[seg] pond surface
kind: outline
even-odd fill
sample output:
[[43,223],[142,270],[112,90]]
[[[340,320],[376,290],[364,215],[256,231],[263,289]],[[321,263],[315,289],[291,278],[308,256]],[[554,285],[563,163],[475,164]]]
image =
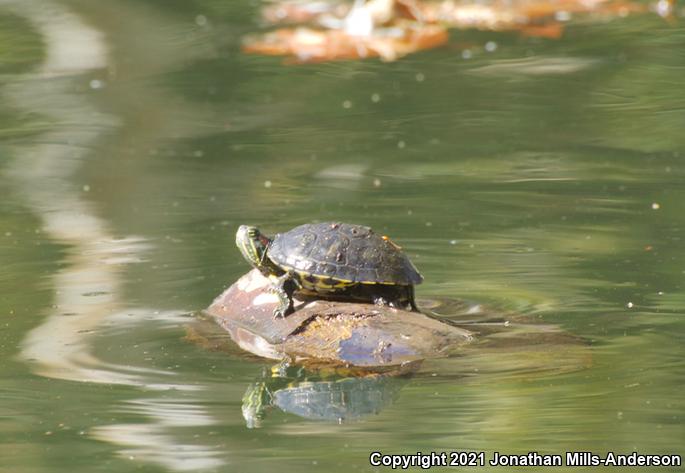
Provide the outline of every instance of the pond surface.
[[[377,471],[368,461],[370,452],[465,451],[560,454],[577,451],[682,455],[685,436],[685,289],[685,90],[685,27],[647,13],[608,21],[571,21],[562,40],[527,38],[512,33],[452,32],[450,46],[385,63],[374,60],[287,67],[278,59],[241,54],[240,36],[258,29],[258,3],[245,0],[7,0],[0,3],[0,147],[0,320],[0,472],[121,471]],[[524,346],[491,356],[475,347],[470,355],[425,363],[414,376],[401,381],[378,412],[340,423],[309,419],[274,408],[258,428],[248,429],[242,411],[244,394],[273,364],[237,350],[213,351],[190,341],[186,333],[196,314],[248,268],[232,241],[238,224],[253,223],[273,233],[309,221],[348,220],[369,225],[398,241],[426,277],[417,291],[419,306],[434,300],[468,300],[501,314],[516,314],[580,341],[570,353],[567,345]]]

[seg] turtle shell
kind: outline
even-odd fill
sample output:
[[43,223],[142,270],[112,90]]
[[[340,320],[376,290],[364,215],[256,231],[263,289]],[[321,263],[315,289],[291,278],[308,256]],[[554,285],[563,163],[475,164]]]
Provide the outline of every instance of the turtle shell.
[[421,283],[423,278],[405,254],[390,240],[377,234],[370,227],[343,223],[334,223],[307,224],[299,226],[287,232],[275,236],[268,250],[268,256],[276,264],[286,270],[292,270],[308,275],[330,278],[346,282],[374,284],[411,285]]

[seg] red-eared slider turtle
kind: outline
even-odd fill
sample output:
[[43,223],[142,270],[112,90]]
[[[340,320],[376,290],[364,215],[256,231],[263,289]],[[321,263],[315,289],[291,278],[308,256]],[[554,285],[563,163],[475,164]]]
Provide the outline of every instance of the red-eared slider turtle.
[[296,290],[301,294],[329,298],[337,298],[386,303],[390,305],[402,307],[407,304],[416,312],[413,286],[422,282],[423,278],[401,249],[386,237],[377,234],[370,228],[358,224],[330,223],[305,224],[271,238],[264,235],[255,227],[243,225],[239,227],[236,236],[236,244],[247,261],[264,275],[272,280],[273,292],[278,295],[280,301],[274,312],[275,316],[283,317],[293,311],[293,294]]
[[374,373],[360,374],[351,373],[347,374],[342,370],[308,370],[301,366],[293,365],[281,370],[263,370],[261,376],[247,388],[242,400],[242,412],[248,428],[260,427],[269,410],[275,407],[284,412],[290,413],[306,419],[342,422],[360,419],[380,412],[397,398],[401,389],[409,382],[413,371],[405,372]]

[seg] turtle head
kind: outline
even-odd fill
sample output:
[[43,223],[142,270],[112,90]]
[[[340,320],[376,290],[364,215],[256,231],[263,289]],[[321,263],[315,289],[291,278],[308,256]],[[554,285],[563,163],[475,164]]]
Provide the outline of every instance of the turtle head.
[[241,225],[236,234],[236,244],[245,259],[254,267],[264,274],[270,274],[270,269],[269,261],[266,256],[271,240],[260,232],[259,229],[253,226]]

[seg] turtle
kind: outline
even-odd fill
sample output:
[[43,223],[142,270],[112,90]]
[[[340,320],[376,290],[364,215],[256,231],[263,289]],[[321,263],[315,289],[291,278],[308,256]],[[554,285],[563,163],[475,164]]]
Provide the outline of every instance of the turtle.
[[409,381],[412,375],[420,365],[389,372],[346,373],[346,368],[329,369],[307,369],[298,365],[277,365],[269,370],[263,369],[259,378],[249,385],[242,399],[242,412],[248,428],[260,428],[269,410],[276,407],[283,411],[303,418],[336,422],[341,423],[348,420],[354,420],[377,414],[396,400],[400,391]]
[[400,248],[387,237],[377,234],[369,227],[353,224],[334,222],[304,224],[270,238],[261,233],[257,227],[241,225],[236,234],[236,244],[245,259],[255,268],[272,281],[272,291],[279,297],[279,304],[274,310],[274,316],[282,318],[293,312],[293,295],[295,291],[306,296],[348,300],[359,300],[398,306],[409,305],[412,311],[419,312],[414,299],[414,285],[422,283],[423,278],[416,268]]

